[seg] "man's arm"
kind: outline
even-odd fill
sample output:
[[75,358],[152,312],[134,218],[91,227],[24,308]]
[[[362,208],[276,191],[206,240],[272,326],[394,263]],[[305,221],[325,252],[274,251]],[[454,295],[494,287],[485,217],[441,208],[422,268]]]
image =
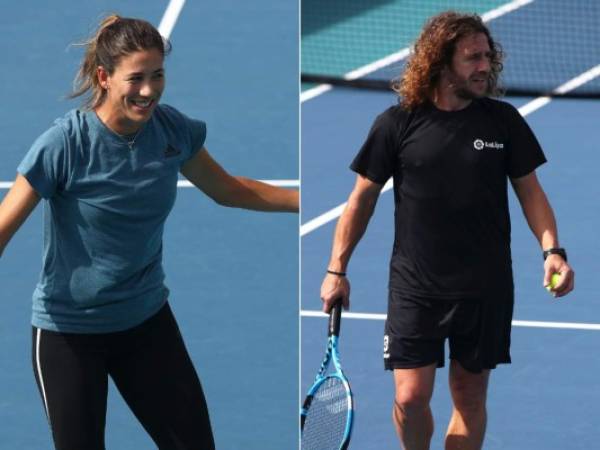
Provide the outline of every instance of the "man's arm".
[[[328,270],[341,273],[345,273],[352,253],[365,231],[376,204],[383,185],[371,181],[365,177],[358,175],[355,186],[348,200],[347,205],[337,223]],[[329,312],[335,300],[341,298],[345,308],[349,309],[349,301],[350,285],[346,277],[327,273],[321,287],[321,296],[323,303],[323,311]]]
[[[520,203],[525,217],[533,233],[538,240],[543,250],[559,247],[556,222],[554,214],[546,196],[534,172],[531,173],[519,178],[511,179],[514,190]],[[553,290],[557,297],[564,296],[574,288],[574,272],[566,261],[558,255],[552,254],[547,257],[544,263],[544,286],[549,286],[552,273],[560,273],[560,281]]]
[[182,167],[181,172],[188,180],[220,205],[254,210],[265,211],[297,212],[299,204],[299,194],[297,190],[279,188],[252,179],[229,175],[210,155],[204,147]]
[[31,186],[25,177],[19,174],[16,179],[11,189],[0,204],[0,256],[1,256],[7,244],[38,203],[40,199],[39,196]]

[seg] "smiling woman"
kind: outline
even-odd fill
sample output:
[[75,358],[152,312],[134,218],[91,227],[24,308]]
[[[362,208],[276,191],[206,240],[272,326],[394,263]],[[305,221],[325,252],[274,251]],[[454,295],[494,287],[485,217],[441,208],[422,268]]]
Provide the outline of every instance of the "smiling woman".
[[103,102],[96,108],[96,112],[103,122],[113,130],[121,134],[135,133],[150,117],[154,108],[158,103],[165,86],[163,63],[163,54],[158,50],[153,48],[136,52],[123,58],[117,67],[111,72],[102,66],[98,66],[97,71],[98,79],[105,93]]
[[[137,19],[123,18],[116,15],[111,15],[102,21],[95,35],[83,44],[87,49],[79,71],[75,80],[75,89],[70,97],[74,98],[88,93],[92,94],[84,103],[83,107],[87,109],[94,109],[102,105],[107,96],[109,84],[107,79],[114,76],[118,66],[122,66],[123,58],[144,51],[154,51],[160,55],[151,62],[155,64],[155,70],[153,74],[158,82],[155,87],[160,86],[160,94],[164,88],[163,75],[164,70],[162,66],[164,58],[171,51],[171,46],[150,23]],[[115,80],[140,82],[144,76],[144,71],[129,73],[128,69],[137,67],[146,68],[142,61],[135,61],[139,64],[133,64],[129,67],[119,67],[122,72]]]
[[158,104],[165,85],[163,61],[171,46],[149,22],[112,15],[103,21],[88,43],[72,97],[87,96],[82,108],[70,111],[34,142],[18,169],[19,176],[0,206],[0,253],[40,200],[45,199],[44,266],[35,293],[32,320],[34,372],[57,450],[103,449],[108,377],[112,378],[125,400],[160,449],[214,449],[214,442],[204,393],[169,306],[162,264],[162,243],[164,224],[174,204],[179,172],[220,205],[267,211],[298,211],[298,192],[275,187],[254,180],[230,175],[212,159],[204,147],[206,124],[188,117],[169,105]]

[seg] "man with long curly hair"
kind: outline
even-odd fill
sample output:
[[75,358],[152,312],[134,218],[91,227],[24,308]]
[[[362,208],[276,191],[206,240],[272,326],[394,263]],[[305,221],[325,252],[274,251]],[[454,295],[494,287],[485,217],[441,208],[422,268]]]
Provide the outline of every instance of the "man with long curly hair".
[[352,252],[365,230],[383,185],[393,176],[395,207],[395,238],[390,266],[388,311],[384,340],[384,367],[394,373],[395,390],[393,420],[403,448],[409,450],[428,449],[433,431],[433,420],[429,404],[432,396],[436,368],[444,365],[444,343],[449,339],[450,355],[449,384],[454,408],[446,436],[446,449],[481,449],[486,425],[486,396],[490,371],[498,364],[510,362],[510,336],[513,307],[513,283],[510,247],[510,224],[507,189],[510,180],[531,229],[538,240],[545,258],[543,284],[548,287],[553,274],[559,274],[559,280],[551,289],[556,297],[564,296],[574,288],[574,273],[567,262],[566,252],[559,245],[554,214],[534,170],[546,161],[539,143],[519,112],[511,104],[490,98],[499,94],[498,80],[502,67],[502,52],[479,16],[445,12],[430,19],[423,29],[402,77],[393,86],[400,95],[400,103],[378,116],[366,140],[350,167],[358,174],[356,184],[336,228],[331,259],[321,290],[324,311],[330,311],[333,301],[341,297],[346,309],[349,305],[350,286],[345,273]]

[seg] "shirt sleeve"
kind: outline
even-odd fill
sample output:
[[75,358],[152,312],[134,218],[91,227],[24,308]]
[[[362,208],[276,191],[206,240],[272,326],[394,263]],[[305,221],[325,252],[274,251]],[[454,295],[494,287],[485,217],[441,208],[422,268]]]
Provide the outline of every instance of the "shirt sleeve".
[[177,133],[183,133],[182,136],[186,142],[186,146],[183,157],[180,161],[182,165],[190,159],[203,148],[207,133],[205,122],[196,119],[192,119],[175,108],[165,104],[160,105],[162,113],[166,115],[166,118],[177,131]]
[[185,120],[191,137],[191,142],[190,153],[185,160],[186,161],[190,159],[203,148],[207,133],[206,128],[205,122],[198,120],[190,118],[184,115]]
[[384,184],[392,176],[395,164],[397,143],[396,138],[397,125],[394,117],[391,113],[391,109],[389,109],[376,118],[364,143],[356,156],[350,166],[353,171],[361,175],[378,184]]
[[526,175],[532,172],[538,167],[546,162],[546,158],[540,145],[532,130],[516,108],[508,103],[507,118],[507,122],[509,129],[508,175],[512,178],[518,178]]
[[66,165],[67,142],[64,131],[60,125],[56,124],[40,136],[34,143],[16,170],[26,178],[35,191],[44,199],[52,197],[55,193],[63,188],[68,177],[68,171]]

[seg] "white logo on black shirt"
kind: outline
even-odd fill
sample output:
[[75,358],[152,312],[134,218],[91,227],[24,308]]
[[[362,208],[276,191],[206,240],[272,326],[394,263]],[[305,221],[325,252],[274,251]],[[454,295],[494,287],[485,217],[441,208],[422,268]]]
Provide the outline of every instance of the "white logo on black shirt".
[[389,351],[389,339],[388,335],[385,335],[384,337],[383,346],[384,356],[383,354],[384,359],[389,359],[390,356]]
[[476,139],[473,143],[474,148],[477,150],[481,150],[485,148],[494,149],[495,149],[499,150],[504,148],[504,144],[495,141],[491,142],[486,142],[480,139]]

